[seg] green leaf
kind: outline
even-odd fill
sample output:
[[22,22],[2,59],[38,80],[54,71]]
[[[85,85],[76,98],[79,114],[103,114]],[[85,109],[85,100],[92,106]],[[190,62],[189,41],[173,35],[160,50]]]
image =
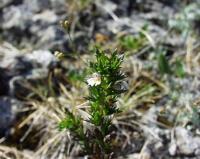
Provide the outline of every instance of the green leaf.
[[198,112],[198,109],[194,107],[192,108],[193,112],[192,110],[191,120],[194,126],[199,127],[200,125],[200,116]]
[[162,53],[159,53],[158,57],[157,61],[158,59],[158,67],[161,74],[170,74],[171,73],[171,69],[170,68],[169,63],[165,55],[161,52]]
[[94,125],[99,126],[101,124],[102,120],[102,114],[98,111],[94,112],[93,112],[91,120]]
[[80,117],[75,117],[72,113],[68,112],[67,113],[66,118],[63,119],[59,124],[59,130],[67,129],[73,131],[74,131],[79,128],[83,126],[82,125]]
[[181,60],[176,60],[175,67],[175,73],[178,77],[183,78],[185,75],[185,71],[183,66],[183,62],[182,64]]

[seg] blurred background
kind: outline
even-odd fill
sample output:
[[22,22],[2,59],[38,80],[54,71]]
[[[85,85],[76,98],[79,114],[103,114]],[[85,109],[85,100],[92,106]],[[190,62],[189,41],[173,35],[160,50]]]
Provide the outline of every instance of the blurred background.
[[[200,26],[200,0],[194,0],[0,0],[0,159],[53,159],[84,158],[79,145],[70,138],[68,133],[58,131],[58,124],[65,116],[66,110],[86,102],[87,88],[84,82],[87,74],[88,61],[94,59],[93,47],[97,46],[106,51],[117,49],[120,54],[124,54],[125,58],[122,68],[126,73],[130,89],[119,99],[118,106],[122,111],[112,122],[116,129],[113,141],[115,158],[147,159],[200,157],[200,79],[200,44],[199,40]],[[54,55],[55,50],[61,52],[66,56],[61,62]]]

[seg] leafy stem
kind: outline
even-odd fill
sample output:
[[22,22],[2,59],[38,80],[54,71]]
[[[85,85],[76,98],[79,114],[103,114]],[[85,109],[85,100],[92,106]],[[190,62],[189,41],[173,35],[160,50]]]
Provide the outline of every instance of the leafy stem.
[[112,120],[114,115],[119,112],[119,110],[116,105],[117,99],[123,92],[127,90],[127,85],[124,80],[125,76],[120,70],[121,65],[123,60],[123,56],[119,56],[115,50],[109,57],[105,52],[104,52],[99,49],[95,49],[96,61],[90,63],[91,76],[87,78],[87,83],[89,87],[89,95],[87,98],[89,102],[90,107],[87,111],[89,115],[88,123],[93,126],[91,128],[87,128],[85,132],[83,123],[84,119],[79,116],[69,112],[68,111],[67,116],[60,124],[60,128],[69,130],[73,136],[77,139],[77,141],[83,145],[83,149],[89,154],[101,156],[101,157],[112,152],[112,147],[110,141],[105,139],[110,133],[110,128],[112,124]]

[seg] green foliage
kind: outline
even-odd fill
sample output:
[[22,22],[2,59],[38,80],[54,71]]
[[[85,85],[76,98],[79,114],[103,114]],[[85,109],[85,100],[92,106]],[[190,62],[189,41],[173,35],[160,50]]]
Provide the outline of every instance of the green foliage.
[[120,42],[122,46],[123,47],[127,49],[133,49],[137,48],[138,44],[137,41],[136,37],[135,39],[132,35],[127,35],[123,37],[120,39]]
[[[119,38],[119,45],[124,49],[128,51],[137,51],[143,47],[146,43],[147,40],[145,34],[144,36],[143,32],[139,32],[139,34],[134,36],[132,35],[125,35]],[[147,31],[148,29],[148,25],[144,25],[141,29],[143,30],[141,31]]]
[[131,50],[135,51],[141,48],[143,45],[145,41],[145,37],[141,35],[140,35],[137,37],[130,35],[126,35],[122,37],[118,40],[120,40],[119,43],[122,47],[123,48],[127,50]]
[[170,74],[171,73],[171,69],[169,65],[169,63],[164,53],[162,52],[160,52],[157,59],[158,61],[158,67],[161,74]]
[[185,75],[185,71],[183,65],[183,63],[181,62],[182,61],[177,59],[175,63],[175,73],[177,77],[183,78]]
[[192,113],[190,117],[191,117],[191,121],[194,126],[199,128],[200,126],[200,115],[198,111],[198,108],[194,107],[192,109]]
[[177,122],[182,123],[180,122],[185,122],[184,125],[187,124],[191,124],[193,128],[199,128],[200,126],[200,114],[197,107],[193,106],[192,106],[190,111],[187,110],[189,109],[185,109],[182,111],[181,112],[177,117]]
[[74,9],[78,9],[76,10],[81,11],[89,6],[92,2],[92,0],[69,0],[69,4],[72,6],[74,6]]
[[66,128],[67,129],[72,130],[70,131],[75,131],[80,128],[80,126],[82,127],[81,121],[80,117],[75,117],[72,113],[68,112],[65,119],[62,120],[59,124],[59,129],[62,130]]
[[184,7],[180,13],[176,14],[175,18],[169,20],[168,22],[168,26],[172,29],[173,29],[182,34],[183,38],[185,38],[188,34],[188,33],[192,31],[192,26],[194,21],[198,21],[200,18],[200,14],[199,10],[200,4],[198,3],[191,3],[189,6],[188,4],[185,8]]
[[[123,60],[123,56],[118,56],[116,51],[112,53],[110,57],[108,56],[103,52],[98,49],[96,51],[96,62],[92,62],[91,61],[90,66],[92,73],[97,73],[99,74],[101,78],[101,82],[99,85],[95,86],[89,86],[89,95],[88,100],[89,98],[91,108],[90,111],[91,117],[90,119],[91,123],[98,127],[99,132],[103,138],[97,136],[96,140],[100,143],[104,143],[103,145],[108,145],[108,143],[106,143],[102,140],[105,136],[109,134],[109,128],[111,124],[111,119],[109,116],[118,112],[120,111],[116,108],[116,104],[117,98],[121,93],[120,90],[115,89],[117,82],[122,80],[125,78],[124,74],[120,72],[120,67]],[[104,150],[104,152],[107,152],[107,147],[103,147],[100,144],[100,148]]]
[[61,131],[65,129],[69,130],[71,133],[71,134],[77,142],[81,145],[84,150],[84,151],[89,152],[90,152],[90,149],[88,141],[90,141],[87,138],[85,132],[84,134],[83,120],[80,118],[82,117],[76,116],[72,113],[71,112],[67,112],[66,117],[60,122],[58,126],[60,131]]
[[160,48],[159,48],[157,52],[158,54],[157,59],[157,63],[159,71],[162,74],[160,75],[168,74],[172,74],[180,78],[183,78],[185,76],[185,72],[183,62],[182,63],[181,59],[176,59],[175,62],[171,63],[169,63],[169,59],[165,56],[166,52],[164,49]]
[[183,62],[182,63],[181,59],[176,59],[175,63],[169,64],[169,60],[166,58],[165,54],[165,50],[161,49],[159,49],[157,59],[158,68],[160,72],[162,75],[167,74],[169,74],[174,75],[180,78],[183,78],[185,76],[185,72]]
[[83,82],[86,76],[87,72],[86,70],[80,70],[72,69],[74,70],[70,70],[68,73],[68,77],[70,81],[74,82],[75,81],[79,81]]
[[61,130],[66,129],[70,131],[72,135],[76,137],[78,142],[83,145],[83,148],[87,154],[91,154],[99,157],[100,158],[104,158],[105,155],[111,153],[111,146],[109,142],[104,139],[110,132],[110,128],[112,124],[112,119],[115,114],[119,112],[116,106],[117,99],[120,95],[122,93],[127,90],[127,85],[124,80],[125,76],[120,70],[121,65],[123,60],[123,56],[117,54],[117,51],[115,51],[109,56],[104,52],[97,48],[95,51],[96,60],[94,62],[90,62],[90,69],[91,77],[87,77],[87,83],[89,87],[89,95],[87,98],[89,101],[90,108],[87,110],[90,116],[89,120],[86,121],[91,125],[92,125],[93,129],[89,129],[89,128],[85,131],[83,131],[83,119],[68,112],[65,119],[58,125]]
[[82,7],[83,8],[87,6],[91,3],[91,0],[80,0],[80,4]]

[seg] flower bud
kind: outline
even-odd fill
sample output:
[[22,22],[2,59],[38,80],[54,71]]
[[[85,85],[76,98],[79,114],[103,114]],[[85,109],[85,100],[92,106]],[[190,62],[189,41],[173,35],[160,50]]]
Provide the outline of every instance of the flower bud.
[[65,55],[64,54],[63,52],[55,51],[54,53],[55,57],[59,60],[63,59]]

